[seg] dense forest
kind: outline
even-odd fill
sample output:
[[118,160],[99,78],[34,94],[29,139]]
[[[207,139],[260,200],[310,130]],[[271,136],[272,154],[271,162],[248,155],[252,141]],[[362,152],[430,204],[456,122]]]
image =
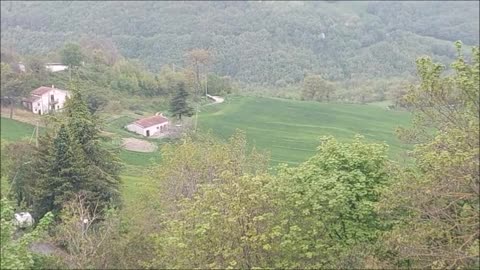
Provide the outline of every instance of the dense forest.
[[258,2],[82,2],[75,1],[55,2],[21,2],[1,1],[1,30],[2,48],[10,48],[21,54],[36,54],[45,55],[61,48],[65,43],[70,41],[83,43],[100,42],[116,49],[127,58],[140,59],[151,71],[157,71],[166,64],[186,65],[184,54],[194,48],[207,48],[214,57],[211,66],[212,71],[222,76],[228,76],[245,83],[259,85],[280,87],[301,82],[306,74],[319,74],[325,79],[333,81],[345,81],[353,85],[373,79],[399,77],[406,78],[415,72],[414,58],[427,54],[445,64],[454,58],[455,52],[451,45],[453,41],[460,40],[467,46],[479,43],[478,2],[387,2],[381,1],[369,2],[315,1],[283,2],[264,1]]

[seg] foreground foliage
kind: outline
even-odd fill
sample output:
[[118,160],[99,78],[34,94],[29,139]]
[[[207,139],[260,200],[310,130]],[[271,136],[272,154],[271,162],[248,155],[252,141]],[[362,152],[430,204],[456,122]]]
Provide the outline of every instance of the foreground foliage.
[[400,219],[399,224],[391,233],[388,241],[403,260],[409,260],[413,267],[456,268],[475,268],[479,266],[479,250],[480,230],[479,217],[480,209],[479,192],[480,188],[479,171],[479,140],[480,56],[479,49],[474,47],[472,63],[468,63],[464,58],[461,51],[461,43],[457,43],[458,58],[452,65],[455,74],[443,76],[444,67],[427,58],[421,58],[417,62],[422,82],[419,86],[411,89],[407,95],[407,102],[417,110],[416,124],[414,132],[403,131],[403,135],[408,139],[420,141],[413,154],[416,160],[416,167],[405,170],[399,182],[392,188],[392,193],[388,193],[388,209],[393,212],[391,218]]
[[[262,163],[254,162],[256,158],[245,156],[245,138],[240,134],[236,134],[227,146],[212,142],[192,144],[188,141],[169,154],[165,165],[157,176],[168,193],[162,196],[164,202],[172,207],[164,208],[163,229],[156,237],[157,258],[152,262],[154,267],[167,268],[250,268],[256,267],[313,268],[332,266],[338,255],[357,243],[365,243],[375,239],[379,225],[373,206],[378,200],[381,188],[388,178],[387,169],[386,147],[382,145],[367,144],[358,137],[353,144],[343,144],[329,138],[320,146],[318,154],[297,168],[282,169],[278,176],[269,175],[265,170],[253,169]],[[173,166],[172,161],[185,165],[181,168]],[[199,153],[203,153],[203,159],[198,161]],[[212,151],[207,154],[205,146]]]
[[53,222],[53,216],[51,213],[47,213],[39,222],[33,231],[26,232],[20,232],[20,235],[13,223],[14,217],[14,209],[9,201],[3,198],[2,197],[0,206],[1,210],[0,216],[1,220],[1,248],[0,269],[28,269],[33,267],[35,262],[34,259],[34,255],[29,249],[31,244],[35,241],[40,239],[45,234],[48,227]]

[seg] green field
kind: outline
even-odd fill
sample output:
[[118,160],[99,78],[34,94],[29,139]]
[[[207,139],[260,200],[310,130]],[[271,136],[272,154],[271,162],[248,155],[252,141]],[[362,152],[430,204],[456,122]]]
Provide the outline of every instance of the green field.
[[386,142],[390,147],[390,156],[396,159],[406,148],[395,136],[395,128],[399,126],[407,126],[410,121],[410,115],[406,112],[386,110],[380,106],[370,105],[342,104],[297,101],[271,98],[260,98],[235,96],[228,99],[222,104],[202,108],[199,118],[199,128],[203,130],[211,130],[216,134],[225,138],[231,135],[238,128],[246,131],[248,141],[252,145],[270,152],[273,164],[283,163],[296,164],[305,160],[314,154],[319,143],[319,137],[323,135],[331,135],[340,140],[352,140],[355,134],[364,135],[368,140],[376,142]]
[[[14,141],[22,139],[29,139],[32,137],[35,127],[29,124],[21,122],[7,118],[2,117],[0,118],[1,126],[1,138],[8,141]],[[40,131],[41,133],[41,128]]]
[[145,167],[156,163],[160,161],[160,155],[158,151],[150,153],[130,151],[128,150],[122,149],[120,152],[119,156],[122,161],[126,164],[132,166],[136,166]]

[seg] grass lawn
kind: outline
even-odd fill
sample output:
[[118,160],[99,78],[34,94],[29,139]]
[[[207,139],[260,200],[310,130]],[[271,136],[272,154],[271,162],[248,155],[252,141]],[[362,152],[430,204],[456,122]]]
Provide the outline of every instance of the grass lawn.
[[121,175],[122,183],[122,189],[123,199],[126,206],[133,205],[137,202],[143,198],[143,195],[155,189],[154,184],[150,180],[148,176],[144,175],[140,176],[126,175]]
[[124,128],[126,125],[131,123],[136,120],[136,119],[130,116],[124,115],[123,115],[111,120],[106,122],[103,128],[105,131],[114,133],[123,137],[127,137],[144,138],[143,136],[130,132]]
[[160,154],[158,150],[154,152],[138,152],[122,149],[120,152],[119,156],[124,163],[128,165],[145,167],[159,162],[161,158]]
[[202,108],[199,118],[199,128],[203,130],[211,130],[215,133],[225,138],[231,135],[238,128],[246,131],[248,141],[253,146],[270,152],[273,164],[284,163],[295,164],[304,161],[314,154],[319,143],[319,137],[326,135],[331,135],[340,140],[345,141],[352,140],[355,134],[363,135],[371,142],[386,142],[390,147],[390,157],[397,158],[408,147],[402,144],[396,137],[394,131],[397,126],[408,126],[410,121],[410,113],[398,111],[390,111],[375,105],[339,104],[329,103],[306,102],[273,98],[262,98],[234,96],[228,99],[222,104]]
[[[34,126],[29,124],[17,121],[12,119],[2,117],[0,118],[1,126],[0,133],[2,139],[9,141],[16,141],[22,139],[29,139],[31,138],[35,128]],[[42,132],[42,128],[40,128],[39,132]]]
[[368,103],[368,105],[371,105],[380,107],[384,109],[388,107],[390,105],[394,105],[394,103],[393,102],[389,100],[384,100],[386,101],[381,101]]

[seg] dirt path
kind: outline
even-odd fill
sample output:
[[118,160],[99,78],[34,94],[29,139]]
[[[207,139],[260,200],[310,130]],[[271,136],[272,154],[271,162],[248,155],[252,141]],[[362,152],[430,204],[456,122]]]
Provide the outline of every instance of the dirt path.
[[207,93],[207,97],[214,100],[214,102],[206,105],[211,105],[215,104],[222,103],[224,102],[224,98],[223,98],[219,96],[215,96],[209,95]]
[[145,140],[142,140],[134,138],[123,138],[122,141],[122,147],[126,149],[127,150],[139,152],[154,152],[157,148],[158,147],[154,144]]

